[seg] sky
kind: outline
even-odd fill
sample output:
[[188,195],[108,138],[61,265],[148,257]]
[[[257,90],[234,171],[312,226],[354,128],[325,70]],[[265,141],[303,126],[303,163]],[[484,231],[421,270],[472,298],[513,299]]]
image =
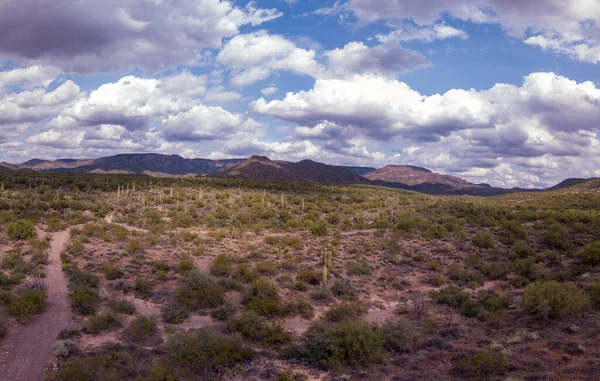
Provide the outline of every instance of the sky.
[[276,0],[252,1],[196,0],[5,0],[0,2],[0,161],[19,163],[34,158],[93,158],[122,153],[152,152],[213,159],[263,155],[279,160],[312,159],[330,164],[380,167],[391,164],[417,165],[474,182],[503,187],[546,187],[570,177],[600,177],[600,1],[594,0]]

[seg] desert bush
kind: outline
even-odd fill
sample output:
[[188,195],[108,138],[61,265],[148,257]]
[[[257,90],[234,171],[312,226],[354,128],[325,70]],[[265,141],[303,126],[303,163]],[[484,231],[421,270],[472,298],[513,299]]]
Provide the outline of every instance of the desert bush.
[[183,259],[185,260],[181,260],[177,265],[177,268],[179,272],[185,273],[189,272],[189,271],[194,269],[195,266],[194,265],[192,261]]
[[129,351],[120,350],[92,356],[80,358],[76,358],[62,363],[60,368],[55,372],[48,372],[43,379],[46,381],[86,381],[93,380],[104,381],[123,380],[128,379],[131,375],[140,374],[135,365],[141,362],[140,358],[148,357],[138,354],[134,357]]
[[596,241],[587,245],[580,250],[577,254],[577,258],[583,263],[587,265],[595,266],[600,264],[600,241]]
[[455,308],[459,308],[470,299],[470,294],[464,291],[459,287],[455,285],[451,285],[437,291],[431,291],[430,296],[434,301],[438,303],[447,305]]
[[517,257],[520,258],[525,258],[535,256],[536,254],[535,250],[529,246],[526,242],[522,240],[517,240],[519,241],[516,241],[512,248],[512,254]]
[[269,261],[264,260],[258,262],[255,267],[256,272],[257,272],[262,275],[268,276],[271,275],[271,276],[276,274],[278,270],[278,268],[277,264],[271,261]]
[[109,312],[110,313],[101,313],[88,317],[87,323],[87,327],[90,333],[95,334],[111,329],[120,327],[121,323],[119,319],[114,314]]
[[280,316],[286,314],[285,307],[282,302],[278,292],[277,286],[264,279],[260,278],[253,281],[249,290],[245,296],[243,302],[249,310],[251,310],[263,316]]
[[132,315],[136,313],[136,309],[134,304],[127,300],[123,299],[113,299],[111,298],[108,303],[109,307],[114,311],[118,313],[120,313],[128,315]]
[[569,233],[567,229],[559,223],[555,222],[548,225],[545,230],[543,234],[543,240],[546,245],[551,248],[556,249],[566,249],[569,245]]
[[448,236],[448,232],[447,230],[443,225],[435,223],[425,232],[425,238],[429,240],[446,238]]
[[253,311],[247,311],[240,316],[240,317],[229,322],[227,328],[230,333],[238,333],[243,337],[252,341],[261,342],[266,346],[271,346],[276,347],[291,342],[292,336],[280,323],[267,320]]
[[588,296],[574,284],[568,282],[562,283],[555,281],[539,281],[530,285],[525,289],[521,300],[521,304],[525,310],[532,314],[540,315],[545,318],[561,318],[579,315],[590,307],[590,301]]
[[311,285],[319,285],[321,282],[323,278],[322,276],[322,272],[314,270],[315,269],[309,268],[302,268],[298,273],[296,276],[296,280],[301,281],[302,281]]
[[35,229],[35,225],[30,220],[21,219],[16,221],[8,223],[6,226],[6,232],[9,238],[22,240],[34,238],[36,234]]
[[293,348],[290,353],[291,356],[306,362],[312,366],[324,369],[339,369],[345,366],[355,367],[366,366],[372,363],[379,363],[385,361],[384,341],[383,330],[378,326],[355,320],[345,320],[335,324],[319,324],[311,326],[307,332],[300,338],[300,346]]
[[132,255],[143,254],[145,253],[145,249],[143,245],[137,240],[135,239],[131,239],[126,246],[125,250],[128,254]]
[[504,374],[508,371],[509,365],[505,357],[500,351],[493,349],[484,349],[486,350],[460,356],[454,359],[452,363],[452,367],[450,373],[456,377],[463,380],[476,380],[493,379]]
[[217,283],[216,279],[210,275],[201,273],[197,270],[191,270],[182,281],[177,290],[177,300],[182,304],[193,310],[204,308],[214,308],[220,306],[225,302],[224,291]]
[[108,264],[103,264],[101,268],[102,273],[105,275],[107,280],[115,280],[121,278],[123,275],[123,270],[122,270],[114,265]]
[[147,299],[152,296],[154,284],[150,280],[142,278],[136,278],[134,281],[133,288],[135,296],[142,299]]
[[227,321],[234,316],[236,312],[236,307],[228,303],[227,303],[212,311],[210,315],[214,319],[220,321]]
[[348,274],[351,275],[368,275],[372,274],[374,269],[372,264],[368,262],[364,261],[360,262],[351,262],[349,265],[348,270]]
[[396,229],[402,231],[407,232],[411,232],[425,228],[428,224],[428,221],[410,211],[406,211],[408,212],[404,212],[397,217]]
[[55,359],[63,360],[66,359],[72,355],[72,354],[77,352],[77,348],[74,342],[70,340],[60,340],[53,344],[51,351],[52,355]]
[[350,280],[346,279],[340,279],[336,279],[331,287],[331,291],[335,296],[340,297],[347,300],[355,299],[358,293],[355,286]]
[[181,324],[189,317],[189,313],[186,307],[178,304],[169,304],[161,308],[161,315],[163,322],[170,324]]
[[6,269],[10,269],[13,274],[27,274],[32,270],[33,266],[27,263],[21,253],[17,251],[12,251],[5,256],[2,261],[2,268]]
[[93,288],[97,288],[99,280],[97,276],[81,270],[74,268],[72,268],[67,271],[67,276],[69,279],[69,287],[75,287],[80,286]]
[[178,333],[169,337],[166,348],[171,358],[178,363],[188,368],[194,372],[203,375],[208,379],[226,370],[251,360],[254,356],[254,352],[249,348],[244,346],[241,340],[236,338],[219,334],[207,328],[202,328],[191,333]]
[[314,308],[313,304],[309,301],[302,297],[298,297],[285,304],[283,308],[285,312],[284,315],[299,315],[306,319],[311,319],[314,315]]
[[224,254],[218,254],[213,261],[211,265],[210,270],[211,274],[215,276],[224,277],[231,275],[231,262],[232,262],[230,257]]
[[362,305],[355,302],[351,303],[343,302],[341,303],[335,303],[331,305],[329,309],[325,312],[324,317],[327,321],[334,322],[338,322],[342,321],[346,319],[360,319],[367,313],[367,309]]
[[384,339],[384,348],[389,351],[399,353],[411,352],[416,346],[420,338],[418,331],[407,319],[399,319],[395,321],[389,320],[384,323],[382,327]]
[[478,232],[473,236],[472,240],[472,244],[477,247],[487,249],[493,248],[495,245],[494,240],[492,236],[489,232]]
[[125,331],[126,336],[128,341],[140,345],[151,345],[157,342],[156,336],[158,332],[157,326],[154,318],[138,315],[135,320],[132,321]]
[[19,321],[23,322],[30,316],[42,313],[46,305],[47,296],[44,290],[38,290],[24,289],[19,291],[16,295],[11,295],[6,306],[6,309],[9,314],[16,317]]
[[95,289],[88,286],[82,285],[69,285],[69,298],[71,306],[74,309],[80,314],[85,316],[92,315],[95,311],[96,307],[100,300],[100,296]]
[[525,230],[524,230],[519,222],[515,220],[508,220],[504,221],[502,225],[503,229],[500,235],[501,241],[506,244],[511,244],[519,240],[523,240],[527,239],[527,234]]

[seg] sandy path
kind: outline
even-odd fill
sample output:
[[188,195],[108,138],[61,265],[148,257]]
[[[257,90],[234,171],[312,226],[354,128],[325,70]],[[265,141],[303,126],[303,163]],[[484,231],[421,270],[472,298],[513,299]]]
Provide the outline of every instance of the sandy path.
[[32,381],[40,379],[40,374],[51,358],[51,347],[55,342],[60,331],[68,326],[70,321],[70,311],[67,299],[67,282],[61,267],[60,253],[69,236],[69,230],[51,234],[52,238],[48,264],[47,264],[45,281],[48,297],[46,309],[42,314],[33,317],[23,326],[17,326],[8,339],[12,345],[9,350],[5,368],[2,372],[0,379],[15,381]]

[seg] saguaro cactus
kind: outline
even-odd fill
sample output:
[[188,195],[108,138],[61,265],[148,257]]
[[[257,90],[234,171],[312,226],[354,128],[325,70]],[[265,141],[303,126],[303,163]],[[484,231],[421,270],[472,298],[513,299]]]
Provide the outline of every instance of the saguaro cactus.
[[323,268],[323,286],[325,287],[327,284],[328,272],[331,267],[332,251],[329,247],[326,247],[322,252],[321,257],[321,261]]

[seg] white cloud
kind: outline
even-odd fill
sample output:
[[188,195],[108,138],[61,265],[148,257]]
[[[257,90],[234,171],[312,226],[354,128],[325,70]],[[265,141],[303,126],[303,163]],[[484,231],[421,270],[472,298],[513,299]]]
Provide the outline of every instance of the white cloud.
[[269,87],[263,88],[261,91],[262,94],[266,96],[273,94],[278,91],[278,88],[273,86],[271,86]]
[[435,40],[441,40],[453,38],[465,39],[469,37],[465,31],[457,29],[442,22],[428,26],[403,25],[388,34],[381,34],[376,36],[378,40],[384,43],[398,41],[404,41],[419,40],[425,42],[431,42]]
[[234,6],[233,2],[224,0],[200,0],[162,1],[130,0],[126,2],[115,0],[98,1],[86,0],[77,1],[65,0],[7,0],[0,3],[0,53],[4,58],[27,64],[41,64],[59,67],[64,71],[89,73],[127,70],[138,66],[152,73],[162,71],[175,65],[195,65],[202,57],[201,52],[203,48],[218,48],[223,39],[239,34],[239,28],[247,25],[255,26],[282,16],[278,10],[257,8],[253,1],[242,8]]
[[402,32],[391,32],[394,34],[421,38],[427,41],[433,38],[460,33],[438,23],[444,15],[477,23],[499,23],[511,36],[519,38],[524,37],[526,42],[582,61],[596,63],[600,46],[600,2],[589,0],[574,0],[570,1],[558,0],[533,1],[511,0],[424,0],[416,2],[412,0],[348,0],[342,11],[352,11],[362,25],[383,20],[393,22],[409,20],[417,24],[419,28]]
[[[372,75],[359,75],[343,79],[318,79],[311,90],[288,94],[281,100],[268,101],[260,99],[251,105],[253,112],[278,118],[299,124],[295,132],[298,137],[324,142],[323,147],[337,153],[360,156],[360,146],[366,144],[382,147],[397,144],[404,149],[393,160],[468,174],[471,179],[488,180],[496,184],[514,185],[529,181],[526,174],[533,162],[542,168],[533,171],[537,184],[552,182],[558,178],[573,175],[565,172],[573,168],[566,168],[555,175],[544,175],[542,171],[551,169],[562,158],[567,158],[573,162],[579,162],[600,153],[600,141],[595,137],[600,130],[600,90],[591,82],[579,83],[551,73],[533,73],[526,77],[521,87],[501,83],[488,90],[452,90],[440,95],[424,96],[398,80]],[[507,165],[520,175],[511,180],[502,180],[501,172],[493,172],[500,165]],[[580,170],[592,173],[588,165],[583,165]],[[487,176],[476,176],[478,167]]]
[[33,66],[13,69],[0,72],[0,92],[2,87],[13,86],[23,89],[31,89],[37,87],[48,87],[56,78],[60,74],[60,70],[56,68],[45,66],[35,65]]
[[326,52],[325,55],[328,59],[328,71],[326,76],[335,77],[339,77],[345,75],[359,73],[381,73],[393,76],[420,68],[428,67],[432,64],[427,58],[417,51],[402,48],[398,42],[390,42],[370,47],[361,42],[350,42],[343,47]]
[[289,70],[296,73],[316,76],[324,69],[315,61],[315,51],[299,48],[291,41],[279,35],[272,35],[263,30],[254,33],[238,35],[229,40],[217,55],[217,62],[233,68],[232,84],[236,86],[248,85],[267,78],[278,70]]

